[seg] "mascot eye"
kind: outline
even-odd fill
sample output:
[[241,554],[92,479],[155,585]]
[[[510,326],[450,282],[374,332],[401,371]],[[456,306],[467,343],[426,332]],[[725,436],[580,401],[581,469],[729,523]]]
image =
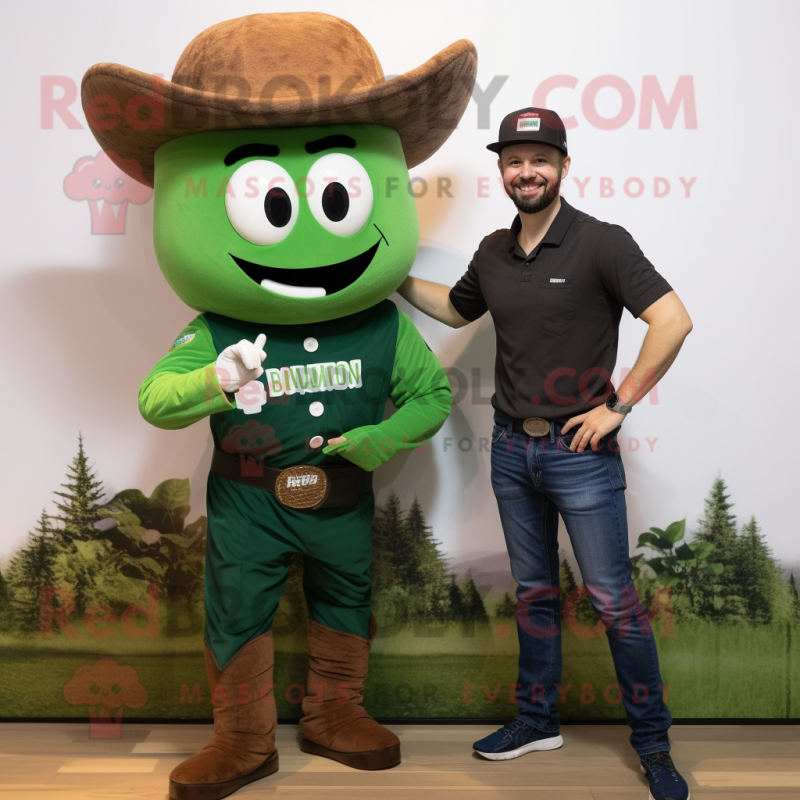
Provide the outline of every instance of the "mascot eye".
[[115,186],[119,188],[120,188],[124,185],[125,181],[121,178],[117,178],[115,181]]
[[228,218],[235,230],[245,239],[255,244],[264,245],[274,244],[284,239],[291,231],[297,219],[298,205],[298,196],[296,188],[289,174],[275,162],[266,160],[253,160],[242,165],[232,174],[227,187],[225,201]]
[[93,187],[100,187],[102,184],[102,179],[98,177],[99,178],[95,178],[92,182]]
[[308,201],[315,218],[325,229],[339,236],[349,236],[357,233],[363,228],[370,216],[373,204],[373,191],[369,177],[364,167],[354,158],[348,155],[339,153],[331,153],[320,158],[312,166],[308,176]]

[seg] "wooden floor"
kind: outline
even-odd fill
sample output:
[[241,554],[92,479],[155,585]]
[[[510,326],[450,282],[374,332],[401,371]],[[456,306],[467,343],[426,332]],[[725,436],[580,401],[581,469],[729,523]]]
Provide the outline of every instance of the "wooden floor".
[[[241,790],[235,797],[251,798],[357,800],[501,800],[647,800],[648,790],[623,726],[563,726],[564,747],[556,751],[529,754],[511,762],[489,762],[472,754],[471,743],[494,729],[488,726],[392,725],[402,742],[403,764],[392,770],[374,773],[356,771],[328,760],[303,754],[297,747],[298,729],[294,726],[279,726],[280,773]],[[203,725],[147,725],[122,723],[120,738],[90,739],[88,722],[63,724],[35,723],[0,723],[0,799],[5,800],[88,800],[165,800],[169,775],[173,767],[208,741],[212,727]],[[690,785],[692,797],[743,800],[800,799],[800,726],[674,726],[672,732],[674,759]]]

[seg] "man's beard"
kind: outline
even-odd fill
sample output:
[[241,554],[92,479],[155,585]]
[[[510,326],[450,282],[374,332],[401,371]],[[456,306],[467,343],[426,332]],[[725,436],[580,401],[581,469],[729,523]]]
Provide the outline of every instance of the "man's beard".
[[543,191],[536,197],[519,197],[513,189],[510,197],[519,211],[522,213],[533,214],[543,211],[559,196],[559,192],[561,181],[560,177],[553,183],[546,183],[543,187]]

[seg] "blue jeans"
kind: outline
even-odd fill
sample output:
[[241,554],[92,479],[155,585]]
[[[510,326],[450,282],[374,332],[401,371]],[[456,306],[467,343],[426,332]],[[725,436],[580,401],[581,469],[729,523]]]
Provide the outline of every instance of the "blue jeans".
[[[634,589],[629,551],[625,495],[626,481],[617,438],[618,428],[601,439],[599,451],[572,452],[568,449],[578,424],[563,437],[560,423],[551,422],[550,435],[533,438],[513,432],[511,423],[498,411],[492,437],[491,478],[515,580],[518,584],[517,623],[520,647],[518,689],[519,716],[541,732],[554,733],[559,731],[558,705],[562,671],[561,638],[561,609],[559,599],[558,514],[563,517],[583,579],[591,603],[599,615],[608,640],[631,733],[630,742],[639,755],[670,749],[668,737],[671,716],[665,704],[655,641],[648,618]],[[571,625],[581,625],[573,614]]]

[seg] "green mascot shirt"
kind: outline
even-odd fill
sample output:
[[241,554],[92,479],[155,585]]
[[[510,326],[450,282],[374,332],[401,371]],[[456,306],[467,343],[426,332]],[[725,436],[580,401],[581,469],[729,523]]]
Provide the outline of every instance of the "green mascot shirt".
[[[240,321],[214,314],[202,314],[190,323],[140,386],[139,408],[146,421],[165,429],[183,428],[209,415],[215,447],[226,452],[259,458],[279,469],[296,464],[325,465],[337,454],[370,471],[397,453],[418,447],[435,434],[447,417],[452,399],[446,373],[406,314],[388,300],[359,313],[325,322],[274,326]],[[217,357],[226,347],[244,339],[254,341],[259,332],[267,334],[265,370],[258,383],[261,388],[251,386],[232,399],[221,388],[214,368]],[[398,409],[389,419],[382,421],[387,395]],[[320,445],[343,434],[348,442],[323,449]]]

